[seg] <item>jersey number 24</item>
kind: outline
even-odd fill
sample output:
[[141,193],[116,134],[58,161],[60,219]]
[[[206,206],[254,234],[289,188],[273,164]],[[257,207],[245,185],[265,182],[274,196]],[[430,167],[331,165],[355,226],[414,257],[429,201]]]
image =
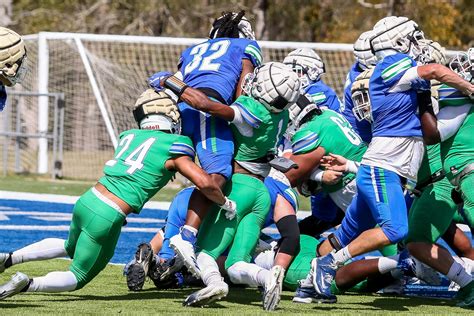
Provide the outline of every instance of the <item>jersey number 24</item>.
[[[134,172],[143,168],[143,162],[149,150],[157,138],[153,138],[149,138],[142,143],[134,150],[123,160],[123,164],[124,164],[130,167],[125,171],[129,174],[133,174]],[[135,135],[133,134],[129,134],[120,141],[117,149],[121,148],[120,149],[112,160],[107,161],[106,164],[107,166],[111,167],[115,166],[120,157],[127,151]]]

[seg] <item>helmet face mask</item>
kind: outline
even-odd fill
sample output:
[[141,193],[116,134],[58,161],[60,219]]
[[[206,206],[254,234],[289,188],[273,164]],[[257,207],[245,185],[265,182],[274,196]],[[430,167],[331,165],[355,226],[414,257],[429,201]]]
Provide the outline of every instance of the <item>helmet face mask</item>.
[[470,48],[467,53],[463,52],[457,53],[455,57],[449,62],[449,68],[455,72],[464,79],[469,82],[474,83],[474,48]]
[[372,119],[371,106],[368,91],[360,90],[356,91],[352,94],[352,98],[354,106],[352,110],[354,115],[358,121],[361,121],[366,120],[372,123]]
[[435,63],[445,65],[447,64],[446,55],[445,49],[437,42],[430,40],[424,39],[419,41],[421,53],[416,60],[419,64],[426,65],[426,64]]

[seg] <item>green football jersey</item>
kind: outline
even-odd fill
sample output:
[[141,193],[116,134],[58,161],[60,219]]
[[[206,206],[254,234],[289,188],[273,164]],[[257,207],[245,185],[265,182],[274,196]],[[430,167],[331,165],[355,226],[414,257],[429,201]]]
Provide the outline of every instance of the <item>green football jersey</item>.
[[448,179],[451,180],[457,176],[468,164],[474,163],[474,137],[473,133],[474,129],[474,107],[471,108],[463,123],[455,135],[446,140],[441,143],[441,157],[444,170]]
[[102,184],[112,193],[124,201],[133,208],[134,212],[139,213],[145,203],[167,184],[174,175],[176,171],[170,171],[165,168],[165,162],[174,157],[187,155],[194,159],[195,154],[191,139],[182,135],[170,134],[155,130],[147,130],[133,129],[121,133],[119,143],[115,151],[114,158],[106,162],[104,169],[104,176],[98,181]]
[[421,184],[422,183],[427,182],[431,175],[438,172],[443,169],[442,165],[440,151],[440,144],[436,144],[434,145],[430,145],[426,146],[426,148],[420,168],[417,175],[417,183]]
[[[341,115],[331,110],[323,110],[322,115],[315,115],[312,119],[301,126],[297,131],[292,138],[293,155],[304,154],[313,151],[319,147],[323,147],[326,155],[330,153],[341,155],[346,158],[355,161],[361,161],[364,154],[367,149],[367,145],[362,140],[358,134],[354,131],[348,121]],[[323,185],[323,189],[327,192],[333,192],[338,190],[355,178],[355,174],[347,173],[343,177],[336,185]]]
[[262,104],[250,97],[246,96],[240,96],[232,105],[237,107],[246,123],[252,127],[252,132],[246,135],[242,134],[238,127],[232,124],[231,127],[233,132],[235,147],[234,159],[237,161],[249,162],[266,156],[268,152],[276,153],[276,147],[286,130],[289,119],[288,111],[283,111],[279,113],[272,113],[268,110]]

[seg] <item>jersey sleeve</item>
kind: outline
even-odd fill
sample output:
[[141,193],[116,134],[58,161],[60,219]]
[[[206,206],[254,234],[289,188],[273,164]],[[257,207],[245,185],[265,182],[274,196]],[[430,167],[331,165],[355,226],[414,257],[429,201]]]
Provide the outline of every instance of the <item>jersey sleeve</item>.
[[244,121],[250,126],[255,129],[258,129],[263,120],[261,108],[264,108],[258,102],[246,96],[240,96],[232,105],[234,109],[239,111]]
[[382,66],[381,77],[385,85],[389,88],[389,92],[398,92],[411,89],[420,90],[430,90],[430,82],[419,77],[417,74],[416,68],[417,64],[412,58],[407,55],[401,54],[396,54],[386,57],[382,62]]
[[467,104],[472,104],[473,101],[467,96],[460,91],[447,85],[443,84],[438,90],[439,103],[439,107],[442,108],[448,106],[463,106]]
[[178,135],[179,137],[175,140],[174,140],[169,149],[169,153],[173,156],[181,156],[185,155],[191,157],[193,160],[195,157],[195,152],[191,139],[185,136]]
[[257,43],[256,41],[251,41],[245,46],[244,53],[244,59],[249,59],[255,67],[257,67],[261,65],[263,60],[262,53],[260,47]]
[[319,145],[319,138],[317,134],[307,129],[303,129],[296,132],[292,139],[292,146],[293,154],[304,154],[312,151],[316,149]]

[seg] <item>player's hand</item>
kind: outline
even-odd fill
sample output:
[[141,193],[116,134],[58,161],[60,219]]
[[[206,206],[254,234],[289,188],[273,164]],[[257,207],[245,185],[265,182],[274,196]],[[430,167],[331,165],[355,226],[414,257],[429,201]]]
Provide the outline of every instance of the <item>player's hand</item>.
[[237,211],[237,207],[236,202],[225,197],[225,202],[223,205],[219,206],[226,211],[225,213],[225,217],[229,220],[231,220],[235,218]]
[[171,72],[166,71],[162,71],[154,74],[150,77],[148,79],[148,84],[157,92],[162,91],[164,88],[162,86],[163,81],[167,79],[169,77],[173,75]]
[[323,156],[323,157],[320,162],[321,162],[320,165],[324,167],[327,170],[331,170],[341,172],[346,172],[346,167],[347,159],[342,156],[330,153],[329,156]]
[[343,175],[343,173],[338,171],[330,170],[326,170],[323,172],[322,181],[323,183],[327,185],[331,185],[335,184],[339,182]]

